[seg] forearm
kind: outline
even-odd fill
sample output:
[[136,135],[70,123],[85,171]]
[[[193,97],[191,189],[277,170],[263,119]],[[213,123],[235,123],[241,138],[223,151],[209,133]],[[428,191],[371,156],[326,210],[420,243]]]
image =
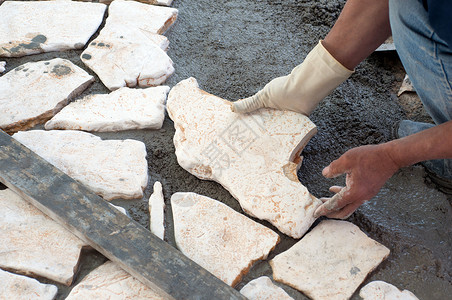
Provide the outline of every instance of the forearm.
[[445,158],[452,158],[452,120],[445,123],[409,136],[386,143],[384,146],[388,154],[399,167],[408,166],[422,161]]
[[329,53],[348,69],[352,70],[363,60],[368,56],[391,35],[389,16],[388,0],[348,0],[335,24],[322,43]]

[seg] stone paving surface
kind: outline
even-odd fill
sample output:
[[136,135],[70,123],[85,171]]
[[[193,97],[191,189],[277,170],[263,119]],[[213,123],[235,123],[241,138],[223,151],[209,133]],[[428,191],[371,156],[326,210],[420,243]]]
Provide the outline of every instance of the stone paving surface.
[[4,271],[0,269],[0,299],[17,299],[40,300],[53,300],[55,297],[58,291],[56,286],[48,284],[43,284],[36,280],[25,276],[18,275]]
[[373,281],[364,286],[360,291],[359,295],[365,300],[419,300],[414,294],[407,290],[400,291],[397,287],[382,281]]
[[288,295],[283,289],[277,286],[273,283],[269,277],[263,276],[251,281],[240,290],[241,295],[242,294],[250,300],[289,300],[294,299]]
[[86,3],[74,1],[57,0],[55,1],[5,1],[0,7],[0,56],[9,57],[16,57],[44,52],[57,51],[61,51],[71,49],[82,49],[91,36],[96,32],[102,21],[106,9],[106,5],[98,3]]
[[165,233],[165,229],[164,225],[165,221],[164,219],[165,215],[164,213],[165,205],[163,193],[162,188],[162,184],[157,181],[153,187],[153,192],[149,199],[150,223],[150,231],[161,239],[164,240]]

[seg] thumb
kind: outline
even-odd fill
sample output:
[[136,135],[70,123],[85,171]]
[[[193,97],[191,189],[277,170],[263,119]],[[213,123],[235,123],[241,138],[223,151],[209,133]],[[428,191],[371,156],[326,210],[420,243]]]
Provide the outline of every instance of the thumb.
[[260,108],[264,107],[264,105],[262,101],[260,101],[260,98],[255,95],[254,96],[236,101],[232,103],[232,111],[238,113],[246,113],[254,111]]
[[333,161],[332,163],[323,169],[322,174],[324,177],[329,178],[333,178],[341,175],[344,173],[346,173],[346,169],[344,167],[340,162],[340,159]]

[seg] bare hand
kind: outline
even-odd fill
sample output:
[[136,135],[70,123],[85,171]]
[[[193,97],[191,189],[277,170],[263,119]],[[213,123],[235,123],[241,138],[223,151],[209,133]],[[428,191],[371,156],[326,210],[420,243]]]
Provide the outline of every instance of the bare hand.
[[348,217],[362,204],[376,195],[384,184],[399,168],[399,167],[389,155],[384,144],[380,145],[371,145],[354,148],[348,151],[324,169],[322,173],[326,178],[332,178],[346,173],[346,187],[333,186],[329,189],[336,194],[331,198],[322,198],[323,204],[315,210],[314,217],[325,215],[331,218],[337,218],[344,219]]

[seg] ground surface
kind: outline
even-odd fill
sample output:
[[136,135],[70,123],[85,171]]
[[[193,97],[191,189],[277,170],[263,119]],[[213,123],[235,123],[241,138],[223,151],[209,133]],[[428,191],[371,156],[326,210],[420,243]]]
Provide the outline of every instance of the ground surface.
[[[238,0],[225,1],[187,0],[174,0],[173,7],[180,9],[178,20],[166,35],[171,42],[169,53],[175,64],[176,72],[167,83],[171,87],[181,80],[191,76],[197,79],[202,89],[226,99],[233,100],[252,95],[273,78],[290,72],[328,31],[339,14],[345,1],[307,1],[285,0],[264,1]],[[384,280],[401,288],[410,290],[421,299],[447,299],[452,293],[452,210],[445,196],[424,181],[425,171],[419,166],[402,169],[391,179],[376,198],[364,205],[349,219],[372,237],[392,249],[389,258],[365,280]],[[409,108],[417,105],[404,104],[410,111],[405,112],[394,94],[404,75],[396,53],[376,53],[359,66],[354,75],[327,98],[310,117],[320,130],[303,151],[304,161],[298,175],[300,179],[316,197],[329,196],[328,187],[334,184],[343,184],[344,178],[329,180],[321,176],[321,169],[351,147],[384,142],[390,140],[392,124],[408,115],[412,118],[421,118]],[[144,226],[149,227],[148,206],[147,201],[152,191],[153,183],[157,180],[162,182],[167,208],[167,241],[174,245],[169,199],[174,192],[196,192],[219,200],[241,212],[237,201],[218,184],[199,180],[182,169],[177,162],[172,141],[174,130],[172,122],[167,117],[161,130],[98,134],[104,139],[134,138],[146,143],[148,154],[150,180],[143,199],[134,201],[117,200],[113,203],[125,206],[132,217]],[[79,59],[80,51],[66,51],[6,60],[8,71],[26,62],[44,60],[56,57],[67,58],[92,74]],[[95,251],[85,251],[77,282],[91,269],[105,260]],[[250,280],[261,275],[271,275],[271,269],[266,261],[257,264],[237,287],[239,289]],[[297,241],[281,234],[282,241],[269,258],[287,249]],[[109,92],[98,80],[82,94]],[[302,294],[290,288],[283,286],[295,299],[307,299]],[[59,286],[58,299],[64,299],[70,289]],[[352,299],[360,299],[356,292]]]

